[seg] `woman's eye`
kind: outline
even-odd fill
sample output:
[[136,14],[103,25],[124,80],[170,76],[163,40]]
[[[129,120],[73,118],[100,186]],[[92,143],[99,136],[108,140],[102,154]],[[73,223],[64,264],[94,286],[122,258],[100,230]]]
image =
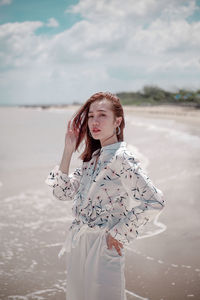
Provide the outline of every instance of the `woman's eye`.
[[[101,114],[98,116],[107,116],[105,114]],[[93,116],[88,116],[88,120],[90,118],[93,118]]]

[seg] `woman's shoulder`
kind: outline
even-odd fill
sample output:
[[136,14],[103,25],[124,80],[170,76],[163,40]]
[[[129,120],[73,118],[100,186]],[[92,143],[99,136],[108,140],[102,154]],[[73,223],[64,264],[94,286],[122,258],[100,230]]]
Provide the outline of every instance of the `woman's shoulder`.
[[137,156],[137,154],[133,152],[133,151],[129,149],[130,146],[126,144],[125,146],[123,143],[123,147],[120,147],[116,152],[116,159],[120,161],[121,163],[124,162],[124,163],[129,162],[136,163],[140,163],[140,161]]
[[128,174],[125,172],[136,172],[140,167],[141,169],[141,163],[134,151],[130,150],[129,147],[124,147],[120,149],[116,152],[116,158],[115,167],[117,171],[121,174]]

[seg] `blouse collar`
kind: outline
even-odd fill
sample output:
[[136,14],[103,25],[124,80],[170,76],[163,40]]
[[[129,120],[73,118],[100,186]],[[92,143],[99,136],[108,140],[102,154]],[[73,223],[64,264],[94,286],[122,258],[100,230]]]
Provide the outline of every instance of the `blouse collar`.
[[113,152],[111,151],[116,150],[121,147],[126,147],[126,145],[127,145],[125,141],[121,141],[119,142],[118,142],[104,146],[96,150],[92,153],[92,157],[100,152],[100,155],[103,151],[103,153],[108,152]]

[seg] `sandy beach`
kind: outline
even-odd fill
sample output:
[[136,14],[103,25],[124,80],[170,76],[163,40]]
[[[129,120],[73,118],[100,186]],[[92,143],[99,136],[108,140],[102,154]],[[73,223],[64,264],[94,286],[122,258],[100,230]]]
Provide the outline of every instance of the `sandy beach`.
[[[0,201],[1,205],[0,216],[0,234],[1,238],[0,253],[0,300],[64,300],[67,286],[65,263],[64,258],[58,259],[57,255],[64,240],[66,231],[72,219],[70,202],[62,202],[54,199],[50,189],[44,182],[48,174],[55,165],[60,163],[64,145],[64,138],[67,122],[79,106],[70,106],[65,109],[53,108],[45,109],[0,107],[0,125],[1,137],[0,160]],[[134,241],[126,251],[126,265],[125,269],[127,300],[135,299],[164,300],[200,299],[200,207],[199,202],[200,184],[200,110],[184,107],[165,105],[148,107],[124,107],[126,121],[125,138],[129,148],[141,162],[142,167],[147,170],[150,178],[164,193],[166,200],[166,208],[146,235]],[[75,153],[72,159],[70,171],[81,164],[79,153]]]

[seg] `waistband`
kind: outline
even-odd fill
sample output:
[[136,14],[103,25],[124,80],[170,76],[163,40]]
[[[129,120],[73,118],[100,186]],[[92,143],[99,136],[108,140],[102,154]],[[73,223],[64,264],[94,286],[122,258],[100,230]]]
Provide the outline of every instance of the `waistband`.
[[104,226],[104,228],[97,225],[96,225],[93,227],[87,226],[89,225],[85,223],[85,224],[74,227],[70,230],[68,231],[67,236],[63,245],[58,255],[59,259],[66,251],[67,253],[71,251],[71,248],[73,248],[77,246],[80,238],[85,232],[94,232],[92,231],[98,232],[103,235],[106,233],[106,229]]

